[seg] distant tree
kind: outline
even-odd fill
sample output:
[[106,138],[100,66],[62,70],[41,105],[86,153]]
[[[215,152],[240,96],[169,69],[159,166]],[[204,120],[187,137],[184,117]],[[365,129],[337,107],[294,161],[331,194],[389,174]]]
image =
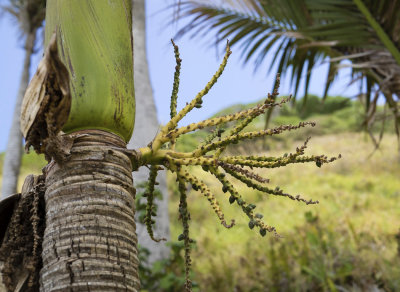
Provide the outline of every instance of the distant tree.
[[[134,58],[134,68],[135,90],[136,107],[135,124],[134,132],[128,147],[133,149],[146,146],[155,136],[160,127],[158,122],[157,115],[149,73],[149,69],[146,51],[146,45],[145,0],[133,0],[133,8],[132,12],[133,16]],[[159,173],[157,181],[159,182],[158,188],[162,195],[162,199],[157,199],[157,214],[155,230],[156,234],[165,238],[169,239],[168,193],[167,188],[165,170]],[[169,248],[163,243],[154,242],[148,235],[146,230],[146,226],[138,221],[137,226],[138,241],[140,245],[146,248],[150,251],[149,258],[149,263],[168,258],[169,252]],[[138,171],[133,173],[134,180],[139,183],[147,180],[149,169],[142,168]]]
[[31,62],[31,57],[33,53],[38,29],[42,26],[45,15],[45,0],[9,0],[8,5],[0,7],[6,12],[15,18],[19,24],[19,29],[25,40],[24,48],[25,52],[25,56],[19,88],[16,100],[12,123],[9,135],[3,167],[2,182],[2,199],[16,192],[22,154],[22,134],[20,128],[20,120],[21,104],[24,94],[29,82],[29,70]]
[[[193,37],[202,37],[214,30],[218,43],[229,38],[232,45],[242,49],[242,56],[245,63],[254,60],[256,69],[260,69],[262,62],[268,53],[274,54],[273,62],[268,66],[278,65],[278,72],[286,73],[291,67],[292,73],[290,78],[294,88],[294,95],[298,92],[301,77],[305,76],[304,102],[307,102],[307,95],[313,69],[323,61],[329,60],[329,68],[323,97],[326,97],[330,86],[335,79],[340,68],[351,67],[353,82],[360,82],[360,88],[367,88],[365,93],[360,92],[360,97],[365,106],[366,114],[364,124],[368,130],[377,119],[376,110],[379,94],[383,94],[387,104],[393,115],[396,134],[400,137],[400,114],[399,110],[400,80],[400,1],[386,0],[379,1],[369,0],[236,0],[215,1],[205,0],[190,0],[179,3],[179,14],[181,18],[189,20],[177,35],[189,34]],[[350,60],[351,64],[339,64],[344,59]],[[271,112],[267,116],[267,122]]]

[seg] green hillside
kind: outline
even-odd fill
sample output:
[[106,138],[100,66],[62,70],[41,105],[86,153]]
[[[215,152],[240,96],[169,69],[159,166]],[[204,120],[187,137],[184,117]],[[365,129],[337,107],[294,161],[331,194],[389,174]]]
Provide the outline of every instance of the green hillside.
[[[18,181],[19,189],[21,189],[24,179],[28,174],[39,174],[41,173],[41,169],[46,165],[46,162],[44,158],[44,155],[38,155],[33,151],[32,151],[28,154],[24,154],[22,158],[21,173]],[[4,157],[5,153],[0,153],[0,187],[1,189],[2,181],[2,177],[3,165]]]
[[[304,108],[301,100],[294,105],[285,105],[272,116],[271,127],[282,124],[294,124],[304,120],[317,121],[317,127],[288,133],[237,146],[229,151],[241,152],[266,152],[272,156],[292,152],[309,136],[313,137],[306,152],[310,154],[324,153],[329,156],[341,153],[343,158],[335,163],[319,168],[314,165],[297,165],[260,172],[262,176],[272,179],[270,183],[294,195],[300,194],[304,197],[319,200],[321,204],[307,206],[284,198],[269,196],[249,190],[238,182],[241,193],[248,200],[256,203],[258,212],[265,214],[266,223],[276,227],[282,238],[261,238],[248,229],[246,218],[225,199],[220,187],[211,177],[202,177],[219,198],[227,219],[236,218],[237,225],[229,231],[220,225],[200,194],[192,190],[189,196],[189,206],[192,218],[190,231],[197,242],[193,255],[195,280],[199,283],[200,291],[237,291],[400,291],[398,259],[400,255],[400,165],[397,150],[397,141],[389,121],[384,124],[384,138],[380,149],[371,156],[374,146],[361,125],[365,111],[360,103],[341,97],[329,97],[324,104],[320,98],[312,96]],[[169,175],[169,184],[171,194],[170,209],[172,221],[172,233],[176,239],[181,232],[176,207],[179,204],[174,175]],[[189,150],[197,146],[209,133],[199,131],[178,141],[178,148]],[[217,116],[254,106],[254,104],[232,106],[216,114]],[[264,128],[264,118],[260,117],[248,126],[248,130],[259,130]],[[378,136],[382,124],[378,124],[371,131]],[[383,112],[383,108],[377,108],[378,116]],[[193,174],[202,174],[193,169]]]
[[[353,132],[362,132],[365,128],[362,124],[364,117],[365,110],[360,102],[352,101],[348,98],[342,97],[329,97],[324,101],[320,98],[311,94],[308,98],[308,102],[304,105],[302,99],[298,100],[295,104],[286,104],[281,107],[274,110],[269,126],[272,127],[284,124],[296,124],[304,120],[314,121],[317,123],[316,127],[306,129],[301,132],[296,131],[281,135],[269,137],[264,141],[259,141],[251,147],[268,144],[269,145],[277,141],[280,141],[288,145],[295,140],[301,140],[308,136],[316,136],[332,134],[339,134]],[[178,139],[178,149],[188,151],[195,148],[210,132],[203,130],[189,135],[185,135]],[[257,103],[241,104],[231,106],[213,115],[218,116],[229,114],[255,106]],[[246,129],[250,131],[260,130],[264,129],[265,123],[265,116],[260,116],[253,121]],[[384,133],[394,133],[392,124],[389,120],[384,123]],[[375,123],[371,131],[376,135],[381,131],[382,123]],[[377,117],[383,115],[383,107],[377,107]],[[259,146],[258,150],[263,150]]]
[[[192,237],[198,240],[193,255],[195,278],[201,287],[207,287],[207,291],[370,291],[375,286],[383,289],[375,291],[400,291],[400,268],[398,264],[400,243],[400,165],[396,159],[396,137],[390,134],[386,136],[379,151],[368,158],[374,147],[364,133],[346,133],[319,136],[311,139],[307,153],[325,153],[330,156],[341,152],[343,159],[319,169],[313,165],[297,165],[261,172],[263,176],[271,179],[270,185],[276,185],[287,192],[320,201],[318,205],[309,206],[280,197],[267,196],[241,187],[241,195],[257,204],[257,211],[265,215],[265,221],[277,229],[282,238],[262,238],[247,228],[247,220],[235,206],[231,206],[216,181],[204,177],[222,204],[227,219],[236,218],[237,225],[229,231],[222,227],[199,193],[192,191],[189,196],[189,208],[192,217],[191,226]],[[169,186],[172,194],[170,204],[173,239],[181,233],[176,207],[179,202],[179,196],[174,185],[175,176],[169,175]],[[294,142],[291,147],[284,147],[268,151],[273,155],[292,151],[302,143]]]

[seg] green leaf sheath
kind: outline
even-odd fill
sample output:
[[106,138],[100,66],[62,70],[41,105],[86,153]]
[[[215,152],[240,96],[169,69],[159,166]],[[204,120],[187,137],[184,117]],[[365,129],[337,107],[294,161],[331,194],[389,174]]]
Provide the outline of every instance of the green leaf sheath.
[[77,0],[53,0],[47,2],[46,25],[46,44],[54,31],[57,33],[57,39],[60,57],[68,69],[71,77],[70,85],[72,98],[72,105],[69,118],[63,129],[66,133],[87,129],[96,129],[108,131],[118,135],[128,142],[133,132],[135,116],[135,104],[133,80],[132,21],[130,0],[111,0],[107,1],[89,0],[85,1]]

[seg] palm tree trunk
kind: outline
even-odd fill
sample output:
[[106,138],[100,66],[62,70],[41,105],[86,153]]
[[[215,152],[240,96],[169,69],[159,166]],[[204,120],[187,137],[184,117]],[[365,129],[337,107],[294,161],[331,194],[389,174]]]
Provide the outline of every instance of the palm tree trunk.
[[134,215],[134,191],[131,173],[132,166],[129,158],[124,154],[111,148],[126,148],[126,143],[117,135],[97,130],[89,130],[75,133],[83,136],[75,140],[69,161],[62,165],[52,162],[46,169],[46,191],[45,195],[46,209],[46,226],[43,244],[43,265],[41,282],[43,291],[139,291],[137,244]]
[[22,74],[14,111],[13,118],[8,140],[5,157],[3,168],[2,193],[2,197],[3,199],[17,191],[17,186],[22,154],[22,134],[20,128],[20,119],[21,105],[24,94],[29,82],[29,70],[31,62],[31,56],[33,52],[36,36],[36,30],[34,30],[26,36],[25,47],[25,56]]
[[[129,144],[129,149],[136,149],[144,146],[155,137],[159,128],[156,109],[149,75],[146,51],[145,4],[145,0],[133,0],[133,17],[134,53],[134,71],[136,106],[136,110],[135,127],[132,138]],[[162,200],[157,200],[157,216],[155,228],[155,233],[157,237],[169,239],[169,225],[168,202],[168,196],[165,171],[160,171],[157,177],[159,183],[158,188],[162,194]],[[162,242],[154,242],[149,236],[145,225],[138,223],[137,229],[139,244],[145,247],[150,251],[149,262],[151,264],[155,261],[167,258],[169,254],[169,248]],[[142,168],[137,172],[132,173],[136,182],[144,181],[148,178],[149,170],[146,168]]]
[[43,267],[41,271],[41,291],[139,291],[137,239],[135,232],[134,201],[135,190],[133,186],[131,161],[123,152],[132,134],[135,114],[133,82],[132,27],[132,11],[131,0],[110,0],[106,1],[90,0],[53,0],[47,2],[46,13],[46,41],[56,30],[59,56],[68,69],[70,75],[71,107],[68,120],[62,129],[75,140],[67,161],[60,163],[53,161],[45,169],[46,183],[45,201],[46,205],[46,227],[43,238]]

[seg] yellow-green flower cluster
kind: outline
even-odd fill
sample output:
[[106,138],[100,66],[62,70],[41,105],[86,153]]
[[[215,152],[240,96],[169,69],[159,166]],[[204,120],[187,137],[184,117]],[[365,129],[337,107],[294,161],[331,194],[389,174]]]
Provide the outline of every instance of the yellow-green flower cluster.
[[186,185],[185,181],[182,176],[178,176],[178,187],[180,195],[179,212],[179,218],[182,222],[183,228],[183,233],[177,238],[184,241],[185,261],[185,276],[186,280],[185,285],[185,291],[191,291],[192,284],[189,276],[191,263],[190,252],[190,244],[192,241],[189,236],[189,226],[190,214],[187,208],[187,194]]
[[[149,146],[131,152],[134,153],[133,165],[138,166],[146,165],[150,167],[150,175],[146,194],[148,202],[145,220],[149,234],[154,239],[152,228],[154,223],[155,209],[153,203],[157,172],[161,165],[176,174],[180,192],[179,216],[182,221],[183,232],[178,239],[184,241],[185,251],[186,281],[186,290],[191,291],[191,283],[189,279],[189,269],[191,264],[190,253],[189,223],[190,217],[187,206],[187,185],[190,184],[194,190],[200,192],[207,199],[223,226],[230,228],[236,223],[233,219],[227,224],[219,202],[205,183],[190,173],[189,167],[201,166],[204,171],[213,175],[221,184],[223,192],[229,194],[227,198],[231,204],[236,203],[249,219],[248,227],[252,230],[255,226],[261,235],[265,236],[268,231],[277,235],[275,227],[270,226],[263,221],[263,215],[255,212],[256,205],[249,203],[238,192],[232,182],[232,178],[236,179],[251,188],[270,195],[281,196],[309,204],[315,204],[319,202],[305,199],[298,195],[294,196],[284,192],[278,187],[268,187],[269,179],[264,178],[254,172],[253,168],[275,168],[297,163],[314,162],[319,168],[322,164],[332,162],[338,158],[329,158],[324,155],[304,156],[309,139],[308,137],[304,144],[293,153],[275,157],[271,157],[259,155],[240,155],[236,156],[222,155],[227,146],[238,143],[244,140],[275,135],[309,126],[314,127],[315,122],[301,122],[296,125],[283,125],[273,128],[259,131],[243,132],[247,125],[257,117],[276,106],[280,106],[289,101],[290,97],[277,102],[279,83],[278,75],[273,93],[268,95],[265,102],[247,110],[190,124],[186,126],[178,128],[178,122],[192,110],[201,107],[204,97],[220,77],[227,63],[228,58],[231,53],[228,42],[223,61],[214,75],[204,88],[198,93],[194,99],[178,112],[176,111],[179,86],[179,79],[181,64],[178,47],[172,41],[176,62],[173,87],[171,98],[171,119],[160,131]],[[190,152],[177,152],[174,146],[176,140],[179,136],[209,127],[216,129],[196,149]],[[224,130],[228,123],[237,123],[229,130]]]
[[182,170],[182,167],[178,173],[179,177],[192,185],[192,188],[196,191],[200,191],[207,199],[210,203],[214,211],[220,220],[222,225],[227,228],[230,228],[234,226],[235,221],[231,219],[231,223],[228,225],[225,220],[224,217],[225,217],[222,211],[218,202],[215,197],[211,192],[209,188],[207,187],[205,183],[198,179],[194,176],[190,174],[187,170]]
[[155,185],[158,185],[157,181],[156,183],[157,172],[159,169],[159,167],[155,165],[151,165],[150,170],[148,182],[146,186],[146,191],[144,195],[143,196],[147,198],[146,214],[145,217],[144,222],[145,222],[148,233],[152,240],[158,242],[162,240],[167,240],[163,238],[159,239],[158,239],[154,237],[152,226],[153,225],[155,224],[155,220],[152,219],[152,216],[156,216],[156,207],[154,204],[154,195]]

